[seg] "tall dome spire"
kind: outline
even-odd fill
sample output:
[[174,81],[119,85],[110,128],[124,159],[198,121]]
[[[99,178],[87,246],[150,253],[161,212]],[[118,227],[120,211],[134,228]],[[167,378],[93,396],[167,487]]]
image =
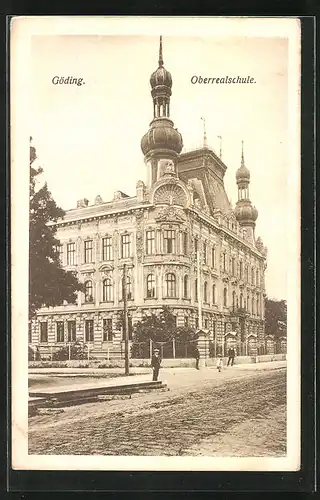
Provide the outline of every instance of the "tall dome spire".
[[151,94],[153,101],[153,119],[150,125],[149,131],[144,135],[141,141],[141,148],[145,157],[145,161],[148,166],[149,172],[149,187],[162,175],[158,167],[159,160],[171,160],[175,164],[179,154],[183,147],[182,136],[174,127],[170,118],[170,102],[172,83],[172,78],[170,72],[165,69],[164,66],[162,40],[162,36],[160,36],[159,51],[158,68],[152,74],[150,78]]
[[249,237],[254,244],[254,235],[255,223],[258,216],[258,210],[252,205],[249,196],[250,172],[246,166],[244,160],[243,141],[242,141],[241,164],[240,168],[236,171],[236,180],[238,187],[238,200],[236,204],[235,213],[236,218],[240,225],[249,233]]

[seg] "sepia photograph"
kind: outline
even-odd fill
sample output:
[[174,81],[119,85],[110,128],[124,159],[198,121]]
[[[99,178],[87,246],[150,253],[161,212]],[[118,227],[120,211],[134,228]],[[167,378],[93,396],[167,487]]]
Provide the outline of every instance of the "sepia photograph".
[[300,25],[297,19],[230,18],[18,17],[11,21],[12,333],[12,468],[17,469],[171,470],[300,470],[300,102]]

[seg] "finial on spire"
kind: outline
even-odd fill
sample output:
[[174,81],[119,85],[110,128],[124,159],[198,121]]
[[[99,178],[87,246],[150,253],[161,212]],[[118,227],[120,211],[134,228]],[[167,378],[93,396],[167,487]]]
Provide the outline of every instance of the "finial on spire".
[[242,146],[241,161],[241,166],[244,166],[244,142],[242,139],[241,143],[242,141]]
[[162,36],[160,36],[159,54],[159,67],[163,66],[163,61],[162,44]]
[[207,148],[207,140],[206,129],[205,118],[203,117],[201,117],[201,119],[203,122],[203,147]]

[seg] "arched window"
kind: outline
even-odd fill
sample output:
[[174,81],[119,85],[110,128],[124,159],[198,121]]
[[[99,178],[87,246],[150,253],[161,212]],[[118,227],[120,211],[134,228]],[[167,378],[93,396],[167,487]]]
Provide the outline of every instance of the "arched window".
[[212,286],[212,303],[215,304],[216,302],[216,286],[214,283]]
[[234,310],[236,306],[236,294],[234,290],[232,293],[232,306]]
[[130,300],[132,299],[132,281],[130,276],[127,276],[127,299]]
[[198,301],[198,280],[196,277],[195,282],[195,300]]
[[108,278],[103,281],[103,301],[105,302],[114,300],[113,299],[113,291],[112,280],[109,278]]
[[242,261],[240,261],[239,266],[239,276],[241,280],[243,276],[243,265]]
[[207,282],[204,282],[204,302],[208,302],[207,290],[208,286],[207,287]]
[[223,304],[226,308],[227,306],[227,288],[224,288],[223,297]]
[[93,288],[92,281],[89,281],[85,282],[85,302],[93,302]]
[[168,273],[165,278],[166,286],[166,296],[169,297],[176,297],[176,279],[175,274],[171,273]]
[[152,298],[155,297],[155,277],[153,274],[149,274],[147,277],[147,296],[148,298]]
[[183,281],[183,296],[184,298],[188,298],[188,277],[189,276],[185,275]]

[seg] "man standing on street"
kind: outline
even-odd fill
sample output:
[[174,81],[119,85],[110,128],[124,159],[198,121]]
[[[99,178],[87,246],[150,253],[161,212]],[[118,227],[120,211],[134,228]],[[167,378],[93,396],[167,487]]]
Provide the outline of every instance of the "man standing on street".
[[227,365],[228,367],[231,361],[231,365],[232,367],[234,363],[235,353],[235,352],[233,348],[229,348],[228,353],[228,360]]
[[159,349],[155,349],[151,360],[151,365],[153,369],[153,381],[157,381],[159,373],[159,371],[161,363],[161,359],[159,353]]

